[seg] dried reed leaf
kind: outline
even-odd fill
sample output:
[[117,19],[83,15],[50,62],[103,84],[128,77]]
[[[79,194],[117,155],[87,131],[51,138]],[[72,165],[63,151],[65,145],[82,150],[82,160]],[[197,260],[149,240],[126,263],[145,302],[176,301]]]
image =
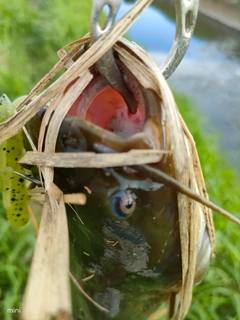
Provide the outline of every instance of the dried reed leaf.
[[70,277],[75,285],[78,289],[83,295],[86,299],[90,301],[94,306],[95,304],[95,307],[101,311],[106,312],[104,313],[108,313],[110,311],[108,310],[97,303],[85,292],[79,282],[74,275],[70,272],[69,271]]
[[167,309],[162,309],[160,310],[159,310],[150,315],[147,320],[159,320],[161,317],[166,316],[167,316]]
[[[86,195],[82,193],[76,193],[74,194],[64,194],[64,202],[70,204],[81,205],[85,205],[86,203]],[[40,202],[44,202],[45,200],[45,195],[42,193],[31,193],[30,191],[29,196],[30,194],[30,200]]]
[[[200,162],[197,151],[196,147],[195,142],[185,123],[180,114],[179,115],[183,131],[187,140],[188,146],[189,146],[192,158],[192,162],[193,162],[196,179],[196,185],[197,183],[199,193],[206,199],[208,200],[208,195],[205,186],[204,179],[201,168]],[[207,206],[207,208],[204,208],[205,218],[206,218],[208,231],[211,236],[210,237],[212,248],[216,249],[215,248],[215,234],[213,218],[210,209],[211,209],[225,216],[232,221],[238,224],[239,224],[239,219],[238,219],[225,211],[225,210],[213,204],[213,206]],[[215,249],[213,252],[214,256],[215,254]]]
[[[197,210],[193,212],[192,209],[196,205],[193,200],[180,193],[178,195],[179,223],[182,258],[182,288],[180,296],[180,308],[175,316],[179,319],[182,319],[186,314],[192,299],[193,279],[193,275],[196,266],[195,261],[198,248],[198,241],[193,233],[193,228],[200,230],[199,222],[201,214],[201,206],[197,205]],[[191,152],[189,154],[189,147],[187,143],[180,119],[179,113],[172,94],[165,80],[160,72],[152,64],[153,72],[158,80],[161,91],[162,103],[166,113],[167,125],[167,140],[169,139],[173,153],[174,162],[176,165],[176,178],[183,186],[194,187],[193,191],[196,191],[196,173],[194,169]],[[192,225],[195,219],[196,224]]]
[[67,224],[66,214],[63,195],[59,189],[57,199],[52,198],[52,194],[46,193],[43,207],[42,218],[38,237],[24,298],[22,308],[21,319],[26,320],[46,320],[59,315],[59,319],[71,319],[71,303],[70,286],[68,274],[69,266],[69,244]]
[[[197,192],[193,191],[195,189],[185,186],[177,180],[171,177],[165,173],[159,170],[158,170],[146,165],[134,165],[133,168],[145,174],[155,181],[162,183],[169,187],[178,191],[179,193],[188,197],[202,205],[208,208],[203,208],[205,209],[209,208],[222,215],[228,219],[239,225],[240,225],[240,220],[236,217],[231,214],[227,211],[218,206],[212,202],[208,200],[208,198],[201,195]],[[213,258],[215,255],[215,251],[213,251]],[[214,233],[214,228],[210,230]],[[215,245],[215,242],[211,243]],[[212,247],[215,248],[215,246]]]
[[86,195],[82,193],[77,193],[75,194],[64,194],[64,199],[65,203],[80,205],[85,205],[86,203]]
[[100,168],[122,166],[151,163],[158,163],[163,153],[164,154],[170,153],[164,150],[133,150],[125,153],[120,153],[98,154],[92,152],[72,153],[49,153],[31,152],[27,152],[24,156],[20,161],[20,164],[39,165],[39,166],[58,167],[73,168],[77,167],[90,168]]
[[54,103],[52,108],[55,110],[50,122],[46,123],[45,126],[41,126],[41,130],[46,131],[46,126],[48,126],[47,134],[45,141],[45,152],[50,153],[55,152],[56,143],[59,131],[61,125],[63,120],[67,114],[70,108],[74,102],[88,84],[93,77],[87,69],[78,80],[73,84],[69,90],[67,95],[63,96],[63,98],[60,94],[59,100]]

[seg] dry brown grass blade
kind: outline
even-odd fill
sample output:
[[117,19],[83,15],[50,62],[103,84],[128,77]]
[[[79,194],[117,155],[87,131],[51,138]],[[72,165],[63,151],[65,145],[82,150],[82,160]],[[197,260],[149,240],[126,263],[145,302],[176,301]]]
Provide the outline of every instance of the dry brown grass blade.
[[80,153],[51,153],[49,154],[37,152],[27,152],[24,156],[20,161],[21,164],[36,165],[42,166],[57,167],[73,168],[77,167],[92,168],[100,168],[122,166],[127,166],[136,164],[157,163],[161,159],[162,154],[166,154],[170,152],[158,150],[134,150],[124,153],[97,154],[92,152]]
[[107,313],[110,311],[100,305],[91,298],[83,289],[79,282],[74,275],[70,272],[69,273],[70,277],[75,285],[78,289],[83,295],[86,299],[90,301],[96,308],[103,312]]
[[72,204],[81,205],[85,205],[86,203],[86,195],[81,193],[78,193],[74,194],[64,194],[64,199],[65,203]]
[[163,319],[162,317],[164,316],[166,320],[167,313],[167,309],[165,308],[166,309],[162,309],[155,312],[151,315],[149,316],[147,320],[158,320]]
[[176,190],[180,193],[198,202],[220,214],[237,224],[240,225],[240,220],[236,217],[207,199],[194,191],[190,188],[184,185],[177,180],[171,177],[163,172],[159,170],[157,170],[147,165],[143,165],[141,166],[133,166],[135,169],[146,174],[154,180],[163,183],[167,186]]
[[45,152],[51,153],[55,151],[55,148],[59,130],[63,120],[67,114],[70,108],[74,102],[88,84],[93,77],[87,69],[82,75],[82,77],[77,80],[71,87],[65,96],[61,97],[60,95],[60,101],[58,104],[58,100],[53,104],[53,108],[55,111],[52,117],[50,122],[45,124],[45,127],[41,126],[41,130],[46,131],[46,126],[48,126],[47,134],[45,141]]
[[[196,264],[198,251],[197,249],[199,245],[199,231],[201,228],[201,213],[202,207],[199,202],[193,201],[191,197],[187,196],[187,206],[188,222],[189,246],[188,265],[187,272],[184,279],[183,278],[183,283],[181,295],[181,301],[179,313],[179,319],[182,319],[187,313],[190,307],[192,299],[192,292],[194,285],[194,280],[196,268]],[[189,189],[194,191],[195,187],[195,179],[189,179]],[[195,177],[193,166],[189,166],[189,177]],[[199,195],[195,192],[197,196]],[[201,198],[205,199],[204,197]]]
[[[70,204],[81,205],[85,205],[86,203],[86,195],[82,193],[76,193],[74,194],[64,194],[64,202]],[[42,193],[35,193],[31,194],[31,192],[29,192],[30,198],[30,200],[38,202],[42,202],[42,204],[45,200],[45,195]]]
[[[196,183],[198,187],[201,190],[198,190],[204,198],[208,200],[208,196],[207,192],[205,188],[204,179],[196,147],[195,142],[180,114],[179,115],[183,132],[188,140],[188,144],[191,152],[192,160],[192,161],[194,165],[194,170],[196,173]],[[225,216],[226,211],[219,207],[221,212],[217,211],[217,207],[213,208],[208,206],[208,210],[204,210],[205,218],[207,222],[207,226],[208,232],[210,235],[210,239],[213,250],[213,258],[216,254],[215,249],[215,234],[213,218],[210,209],[211,209],[221,214]],[[229,214],[225,217],[229,219]],[[234,216],[230,214],[231,217],[235,218]]]
[[22,308],[21,319],[26,320],[44,320],[62,314],[61,319],[71,319],[71,305],[70,286],[68,274],[69,266],[69,244],[66,213],[63,196],[60,191],[57,199],[53,199],[51,195],[47,192],[44,203],[40,228],[32,264],[24,297]]

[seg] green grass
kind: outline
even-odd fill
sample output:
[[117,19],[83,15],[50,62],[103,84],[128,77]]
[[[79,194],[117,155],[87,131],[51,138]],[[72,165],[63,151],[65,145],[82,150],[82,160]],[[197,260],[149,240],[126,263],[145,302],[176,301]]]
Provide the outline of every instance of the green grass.
[[35,241],[35,235],[31,223],[21,228],[17,229],[10,227],[2,208],[2,204],[0,203],[1,210],[0,211],[0,244],[1,242],[0,251],[0,319],[4,319],[8,320],[18,318],[11,315],[13,314],[7,313],[7,308],[19,308],[27,277],[31,260],[33,248]]
[[[12,99],[20,95],[27,94],[32,88],[58,60],[56,51],[68,43],[74,41],[88,32],[89,28],[90,7],[87,1],[80,1],[60,2],[56,0],[33,1],[19,0],[1,0],[0,21],[0,93],[5,92]],[[187,319],[213,320],[218,319],[240,319],[240,251],[239,247],[240,239],[239,227],[214,213],[217,244],[217,257],[212,263],[206,279],[194,291],[193,303]],[[6,312],[7,308],[18,308],[22,297],[35,241],[35,233],[30,222],[21,229],[14,229],[9,226],[0,202],[0,319],[7,320],[15,318]],[[199,153],[210,199],[239,217],[240,215],[239,176],[227,166],[219,150],[217,138],[204,135],[199,115],[186,96],[177,95],[178,105],[195,139]]]
[[[202,320],[209,319],[213,320],[222,319],[240,319],[240,279],[239,275],[240,269],[240,251],[239,247],[240,237],[240,228],[232,222],[223,217],[218,214],[214,213],[214,220],[216,232],[217,252],[217,257],[211,264],[206,278],[200,285],[195,288],[194,293],[192,306],[187,318],[188,320],[197,319]],[[194,108],[188,98],[184,96],[177,96],[177,101],[181,112],[190,130],[194,137],[197,147],[205,179],[207,189],[211,200],[217,204],[240,218],[239,175],[230,168],[228,166],[219,150],[218,140],[216,136],[205,136],[202,129],[203,125],[199,118],[198,112]]]
[[1,92],[8,92],[11,99],[29,92],[32,88],[50,69],[58,60],[56,52],[65,45],[80,38],[89,31],[91,5],[91,1],[63,1],[60,3],[56,0],[31,1],[23,0],[14,0],[10,2],[6,0],[1,0],[0,21],[0,62],[1,66],[0,75],[0,88]]

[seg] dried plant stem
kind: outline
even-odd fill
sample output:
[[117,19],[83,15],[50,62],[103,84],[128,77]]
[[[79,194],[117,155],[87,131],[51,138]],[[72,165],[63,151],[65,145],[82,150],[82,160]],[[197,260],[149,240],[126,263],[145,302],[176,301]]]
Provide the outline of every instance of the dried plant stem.
[[58,199],[54,199],[47,192],[43,208],[43,213],[36,246],[25,293],[22,308],[21,319],[26,320],[32,320],[47,319],[55,316],[62,312],[66,313],[66,319],[71,319],[71,305],[70,286],[68,274],[69,266],[69,240],[65,207],[62,194],[59,189]]
[[74,167],[93,168],[98,168],[111,167],[132,165],[136,164],[157,163],[160,159],[163,154],[169,154],[169,151],[153,150],[132,150],[132,151],[121,153],[97,154],[92,152],[72,153],[49,153],[31,152],[27,152],[24,156],[20,161],[21,164],[36,165],[40,166],[74,168]]
[[145,174],[149,177],[158,182],[163,183],[171,188],[172,188],[185,195],[208,207],[218,213],[237,224],[240,225],[240,221],[237,217],[233,216],[233,215],[215,204],[202,196],[198,194],[186,186],[182,184],[175,179],[173,178],[161,171],[153,168],[147,165],[135,165],[137,166],[133,166],[133,168]]
[[28,209],[30,217],[31,217],[34,228],[36,232],[37,235],[39,232],[39,227],[37,221],[33,212],[30,206],[31,205],[28,205]]
[[[70,204],[81,205],[85,205],[86,203],[86,195],[82,193],[77,193],[75,194],[64,194],[64,202]],[[30,192],[30,200],[39,202],[43,202],[45,201],[45,197],[43,193],[39,193],[31,194]]]
[[101,311],[108,313],[110,311],[100,305],[91,298],[83,289],[79,282],[71,272],[70,270],[69,272],[70,278],[71,278],[73,282],[81,293],[83,294],[86,299],[90,301],[93,305]]

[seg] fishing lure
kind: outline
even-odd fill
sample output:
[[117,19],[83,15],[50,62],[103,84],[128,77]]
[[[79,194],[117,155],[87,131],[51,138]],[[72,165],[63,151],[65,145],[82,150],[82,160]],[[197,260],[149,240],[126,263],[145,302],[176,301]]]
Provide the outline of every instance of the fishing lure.
[[[22,133],[20,132],[0,145],[0,187],[2,191],[3,205],[6,210],[7,216],[11,225],[14,227],[20,227],[26,224],[29,218],[28,207],[28,194],[25,180],[14,172],[18,172],[24,174],[24,170],[18,163],[19,159],[23,156],[24,149],[23,142]],[[0,123],[6,120],[14,114],[17,105],[22,101],[24,97],[21,97],[17,99],[12,103],[6,94],[3,94],[0,98]]]

